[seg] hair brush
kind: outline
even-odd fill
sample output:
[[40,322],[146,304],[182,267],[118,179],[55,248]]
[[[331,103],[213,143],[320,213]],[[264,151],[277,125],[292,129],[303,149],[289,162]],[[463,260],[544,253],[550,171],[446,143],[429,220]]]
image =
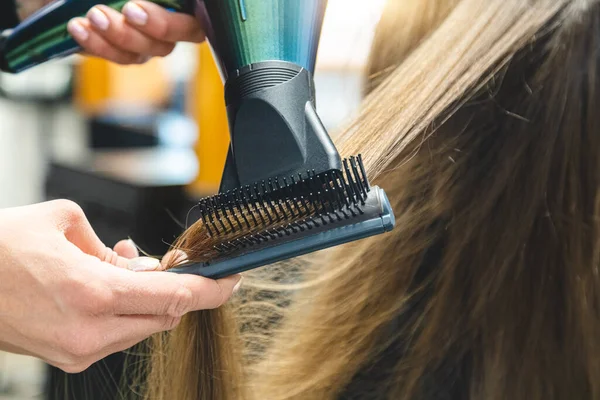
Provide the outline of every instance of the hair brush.
[[[282,260],[386,232],[393,228],[395,220],[384,190],[370,185],[360,156],[342,160],[316,111],[314,69],[327,0],[150,0],[156,4],[196,16],[205,30],[225,83],[225,93],[231,142],[218,195],[201,200],[198,206],[205,234],[211,236],[217,244],[208,250],[209,262],[181,264],[171,271],[177,273],[188,273],[217,278],[244,271]],[[67,33],[66,25],[71,18],[82,15],[93,5],[101,3],[120,10],[126,0],[60,0],[39,11],[2,40],[0,47],[0,70],[17,72],[78,50],[78,46]]]
[[393,229],[395,221],[390,204],[384,191],[378,187],[371,187],[365,173],[361,156],[344,161],[344,172],[334,170],[320,174],[309,171],[303,176],[280,179],[271,179],[201,200],[197,206],[203,225],[203,232],[216,242],[210,255],[211,261],[196,263],[185,263],[169,271],[177,273],[194,274],[216,279],[305,254],[383,233]]

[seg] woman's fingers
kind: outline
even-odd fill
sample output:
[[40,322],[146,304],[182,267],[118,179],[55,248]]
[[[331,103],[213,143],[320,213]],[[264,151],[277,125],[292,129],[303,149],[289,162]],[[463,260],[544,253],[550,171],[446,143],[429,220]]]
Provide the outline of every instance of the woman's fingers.
[[114,269],[111,273],[111,287],[112,291],[111,302],[115,315],[149,315],[179,317],[194,311],[217,308],[224,304],[238,287],[242,277],[238,275],[218,280],[213,280],[191,275],[180,275],[168,272],[135,272]]
[[129,52],[149,56],[165,56],[171,53],[174,49],[175,43],[169,43],[165,41],[148,36],[128,23],[122,14],[111,8],[106,6],[95,6],[88,12],[87,17],[94,31],[93,33],[102,36],[105,40],[116,48]]
[[128,349],[141,342],[156,333],[169,331],[175,329],[181,321],[181,317],[159,316],[116,316],[105,321],[98,331],[103,332],[103,339],[110,343],[107,347],[102,350],[93,358],[102,359],[111,354]]
[[147,1],[133,0],[128,3],[123,7],[122,12],[127,22],[138,29],[145,34],[158,40],[174,43],[182,41],[187,42],[202,42],[205,38],[205,34],[197,19],[190,15],[171,12],[162,7]]
[[46,360],[46,362],[71,373],[77,373],[85,370],[94,363],[112,354],[129,349],[148,338],[155,333],[167,331],[176,328],[181,321],[181,317],[157,316],[107,316],[100,319],[92,320],[75,335],[71,347],[72,354],[52,354],[52,360]]
[[113,249],[118,255],[127,259],[133,259],[139,257],[139,252],[135,244],[132,240],[122,240],[115,245]]
[[132,240],[122,240],[115,245],[114,250],[120,257],[127,259],[127,263],[126,268],[132,271],[141,272],[157,271],[162,270],[160,260],[150,257],[140,257],[138,249]]
[[87,255],[95,257],[101,261],[122,268],[127,268],[128,264],[128,259],[122,256],[117,252],[107,247],[98,237],[94,231],[84,212],[80,206],[72,201],[64,200],[57,200],[41,204],[40,208],[44,210],[44,214],[48,220],[52,221],[53,227],[63,234],[67,240],[79,254],[83,253]]
[[82,48],[88,54],[107,59],[118,64],[138,64],[147,61],[147,56],[141,54],[128,51],[114,46],[92,28],[89,20],[85,18],[77,18],[70,21],[68,25],[68,31]]
[[155,56],[166,56],[172,52],[177,42],[202,42],[205,38],[204,32],[196,18],[186,14],[171,12],[162,7],[150,2],[134,0],[124,5],[121,13],[107,6],[99,5],[92,8],[84,18],[75,18],[68,23],[68,31],[81,47],[85,53],[107,59],[119,64],[135,64],[142,63]]

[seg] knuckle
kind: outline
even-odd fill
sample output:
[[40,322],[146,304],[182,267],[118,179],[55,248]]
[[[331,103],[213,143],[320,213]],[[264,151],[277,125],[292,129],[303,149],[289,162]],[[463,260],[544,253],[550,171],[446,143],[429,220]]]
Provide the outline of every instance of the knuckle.
[[87,370],[92,364],[93,363],[85,362],[80,362],[78,363],[77,363],[65,365],[65,369],[63,369],[63,371],[69,374],[74,374],[81,373]]
[[114,293],[108,286],[95,282],[94,283],[88,284],[83,288],[83,296],[84,300],[82,303],[84,310],[93,315],[105,314],[113,312],[114,308]]
[[85,218],[85,215],[83,210],[78,204],[70,200],[63,199],[59,200],[56,200],[55,203],[56,208],[60,211],[69,222],[75,223]]
[[120,65],[126,65],[137,64],[139,59],[139,57],[133,54],[130,54],[123,53],[119,54],[113,58],[113,62],[114,62]]
[[118,57],[118,51],[111,45],[106,42],[99,42],[90,47],[91,52],[97,56],[102,58],[111,59]]
[[198,28],[196,29],[194,29],[192,34],[191,37],[193,42],[197,42],[198,43],[202,42],[206,39],[206,35],[204,31],[202,29]]
[[180,286],[174,293],[168,307],[167,314],[172,317],[178,318],[189,312],[192,306],[193,302],[193,297],[192,293],[190,289],[184,286]]
[[129,35],[127,30],[124,30],[123,34],[118,34],[113,37],[111,37],[111,41],[113,45],[117,48],[126,50],[130,48],[131,46],[131,40],[130,35]]
[[152,28],[152,35],[156,38],[160,38],[163,40],[169,40],[170,31],[168,22],[166,20],[162,19],[157,19],[153,27]]
[[72,333],[64,334],[59,345],[60,350],[64,353],[70,362],[70,364],[76,365],[85,364],[88,359],[99,350],[99,343],[95,334],[76,326],[68,330]]
[[153,55],[160,57],[164,57],[172,53],[175,47],[175,45],[167,44],[162,45],[156,46],[155,54]]
[[181,321],[181,317],[167,317],[163,320],[162,327],[162,331],[169,331],[174,329],[179,325]]
[[127,50],[131,50],[133,45],[134,46],[136,42],[131,29],[123,28],[125,29],[121,29],[113,35],[112,34],[111,40],[116,47]]
[[214,280],[213,282],[212,280],[214,287],[215,285],[215,291],[217,294],[215,297],[216,301],[213,305],[212,303],[212,308],[218,308],[224,304],[227,301],[228,297],[223,289],[222,283],[218,280]]
[[85,369],[81,366],[75,363],[57,363],[53,365],[58,368],[64,372],[68,374],[76,374],[84,371]]
[[148,62],[151,58],[151,57],[144,56],[140,56],[135,62],[135,64],[140,65],[142,65]]
[[86,45],[84,48],[87,52],[94,56],[107,59],[112,61],[119,56],[119,50],[113,45],[107,41],[102,37],[98,34],[92,34]]
[[119,255],[117,252],[110,248],[105,246],[102,250],[98,251],[98,257],[102,261],[113,265],[117,265],[118,261]]
[[69,312],[81,315],[81,314],[95,316],[113,312],[114,300],[115,296],[111,288],[99,281],[90,281],[82,276],[72,276],[66,284],[62,285],[62,289],[59,294],[61,302]]

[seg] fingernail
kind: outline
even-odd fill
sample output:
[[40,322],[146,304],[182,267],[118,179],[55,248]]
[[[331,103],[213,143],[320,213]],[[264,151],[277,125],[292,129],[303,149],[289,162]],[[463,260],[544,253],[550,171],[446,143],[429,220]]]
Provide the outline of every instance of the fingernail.
[[243,276],[240,276],[240,278],[237,284],[234,286],[233,291],[234,294],[239,291],[240,288],[243,280]]
[[160,261],[157,259],[146,257],[140,257],[133,259],[129,260],[128,269],[138,272],[157,271],[160,267]]
[[88,30],[79,21],[75,20],[71,20],[68,24],[68,30],[71,35],[76,39],[82,41],[86,41],[89,36]]
[[104,31],[109,28],[110,22],[107,16],[98,8],[94,7],[88,12],[87,16],[91,23],[97,28]]
[[148,15],[144,9],[136,4],[131,2],[129,2],[123,7],[122,12],[124,16],[125,14],[126,19],[138,25],[145,25],[148,19]]

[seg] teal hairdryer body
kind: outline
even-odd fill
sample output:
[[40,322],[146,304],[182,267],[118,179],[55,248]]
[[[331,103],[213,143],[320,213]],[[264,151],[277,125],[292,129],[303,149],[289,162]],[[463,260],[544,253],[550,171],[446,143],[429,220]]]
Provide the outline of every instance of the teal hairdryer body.
[[[316,112],[315,91],[313,77],[318,47],[328,0],[150,0],[154,3],[175,11],[187,13],[198,18],[206,32],[224,80],[231,141],[221,185],[222,193],[260,182],[280,183],[277,177],[297,177],[308,173],[317,174],[342,168],[340,156]],[[80,48],[67,32],[67,24],[72,18],[85,15],[93,5],[103,4],[120,11],[127,1],[69,0],[57,0],[33,15],[0,40],[0,70],[17,73],[56,58],[76,53]]]

